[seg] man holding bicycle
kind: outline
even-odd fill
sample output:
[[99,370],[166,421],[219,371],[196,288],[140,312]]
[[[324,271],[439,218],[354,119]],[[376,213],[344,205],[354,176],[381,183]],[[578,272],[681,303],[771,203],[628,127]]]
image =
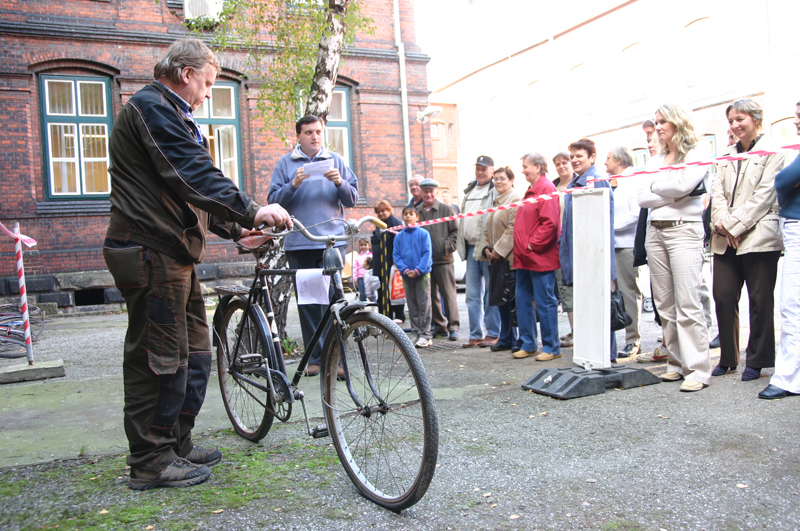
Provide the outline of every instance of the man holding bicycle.
[[115,121],[109,141],[112,180],[111,217],[104,244],[104,258],[127,305],[129,322],[124,349],[123,373],[125,393],[124,424],[129,443],[130,487],[139,490],[160,487],[184,487],[200,483],[210,476],[210,467],[222,459],[220,450],[194,447],[191,431],[204,399],[212,358],[204,302],[194,265],[203,259],[207,229],[224,238],[236,239],[251,232],[246,227],[291,225],[288,213],[278,205],[261,206],[243,193],[214,165],[209,146],[192,114],[209,96],[220,68],[211,50],[197,38],[176,41],[154,67],[155,81],[132,96]]

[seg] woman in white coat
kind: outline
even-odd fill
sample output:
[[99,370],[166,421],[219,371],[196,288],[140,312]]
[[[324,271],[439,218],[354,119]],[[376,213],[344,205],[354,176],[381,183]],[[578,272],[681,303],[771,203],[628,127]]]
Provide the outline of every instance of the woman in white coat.
[[[653,295],[662,321],[664,340],[662,346],[668,353],[667,372],[660,377],[666,381],[683,381],[679,390],[687,392],[698,391],[707,386],[712,374],[708,346],[708,331],[700,298],[704,254],[703,247],[704,231],[702,221],[704,186],[707,167],[692,166],[683,169],[662,171],[651,176],[648,187],[638,193],[638,202],[641,207],[651,209],[645,247],[647,252]],[[698,138],[688,115],[679,105],[666,104],[659,107],[655,115],[656,129],[660,146],[659,154],[651,158],[648,168],[654,169],[703,159]]]
[[[783,245],[778,213],[779,208],[774,183],[776,174],[782,169],[784,162],[783,152],[736,161],[725,161],[718,164],[716,181],[712,194],[711,222],[713,229],[711,250],[714,254],[713,288],[720,338],[720,362],[712,372],[712,376],[720,376],[736,369],[739,363],[739,302],[743,285],[748,286],[750,330],[746,353],[746,366],[742,374],[742,381],[759,379],[761,369],[775,367],[774,296],[778,264]],[[739,140],[724,152],[725,156],[751,151],[770,150],[771,146],[762,133],[763,111],[755,101],[743,98],[729,105],[726,112],[731,131]]]

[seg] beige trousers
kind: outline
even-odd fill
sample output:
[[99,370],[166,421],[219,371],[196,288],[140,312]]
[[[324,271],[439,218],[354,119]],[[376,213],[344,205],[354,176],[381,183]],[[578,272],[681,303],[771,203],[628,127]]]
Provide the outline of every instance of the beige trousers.
[[708,348],[709,336],[700,295],[703,261],[703,228],[701,222],[691,222],[666,228],[648,227],[646,245],[653,295],[663,326],[664,343],[668,351],[667,370],[681,373],[685,379],[709,384],[711,365]]

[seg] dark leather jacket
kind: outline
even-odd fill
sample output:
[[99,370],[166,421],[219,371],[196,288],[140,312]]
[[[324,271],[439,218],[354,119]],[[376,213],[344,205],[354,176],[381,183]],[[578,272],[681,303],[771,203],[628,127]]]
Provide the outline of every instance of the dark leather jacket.
[[115,120],[109,143],[111,163],[109,170],[112,178],[111,217],[106,238],[136,243],[163,253],[185,263],[199,263],[204,256],[206,229],[225,238],[237,238],[241,232],[241,226],[253,228],[255,215],[260,206],[243,193],[214,164],[205,138],[202,145],[195,139],[193,126],[168,91],[160,83],[154,82],[133,95]]

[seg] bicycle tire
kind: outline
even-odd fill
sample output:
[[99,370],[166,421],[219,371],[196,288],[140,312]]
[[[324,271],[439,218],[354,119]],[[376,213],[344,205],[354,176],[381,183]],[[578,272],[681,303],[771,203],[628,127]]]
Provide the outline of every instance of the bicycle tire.
[[[18,331],[24,334],[24,321],[21,315],[14,316],[10,316],[0,317],[0,328],[9,327],[14,331]],[[29,318],[29,324],[32,338],[37,339],[45,329],[45,324],[43,320],[35,318]]]
[[[18,303],[8,303],[6,304],[0,305],[0,317],[4,317],[8,316],[19,315],[21,312],[21,310]],[[37,306],[28,303],[28,310],[29,316],[38,316],[42,314],[42,310]]]
[[[365,407],[359,411],[348,391],[345,382],[337,382],[337,370],[341,357],[335,334],[329,334],[323,359],[323,378],[321,382],[324,410],[329,432],[346,473],[363,496],[381,506],[396,512],[414,505],[424,496],[434,475],[438,452],[438,422],[434,399],[423,365],[413,344],[396,324],[384,316],[376,313],[363,312],[351,315],[345,320],[348,327],[343,333],[344,349],[351,382],[356,395]],[[359,354],[359,342],[363,345],[373,382],[388,407],[367,413],[367,409],[378,407],[380,402],[370,388]]]
[[20,340],[10,337],[4,336],[0,336],[0,358],[10,359],[21,358],[27,356],[27,348],[24,340]]
[[[232,298],[225,307],[219,331],[219,339],[217,347],[217,365],[220,388],[224,405],[236,433],[248,440],[256,442],[266,436],[273,423],[274,415],[268,392],[254,386],[245,379],[255,381],[265,386],[268,385],[266,379],[268,354],[266,350],[267,336],[264,324],[253,307],[245,314],[246,302],[238,298]],[[238,350],[233,352],[236,347],[236,339],[241,330],[242,336]],[[242,355],[260,355],[244,361]]]

